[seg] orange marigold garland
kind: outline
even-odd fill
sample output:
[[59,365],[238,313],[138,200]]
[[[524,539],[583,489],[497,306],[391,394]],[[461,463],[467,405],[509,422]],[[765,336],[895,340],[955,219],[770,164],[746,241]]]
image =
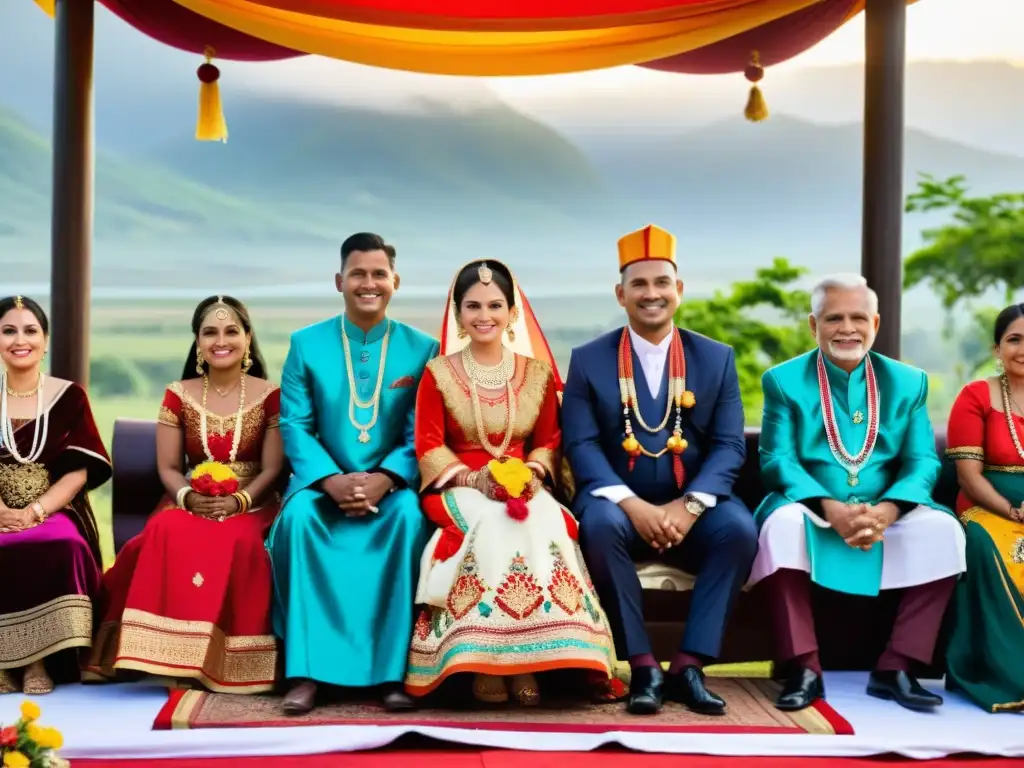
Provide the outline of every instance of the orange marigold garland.
[[[656,459],[668,452],[673,453],[673,470],[677,485],[681,489],[686,478],[681,456],[689,445],[682,432],[682,408],[693,408],[696,401],[693,393],[686,389],[686,373],[685,358],[680,334],[674,331],[669,350],[669,384],[665,416],[659,425],[650,426],[645,422],[640,412],[636,391],[632,358],[632,348],[628,328],[623,328],[618,351],[618,377],[624,417],[624,439],[621,445],[630,458],[628,467],[632,472],[636,459],[641,455]],[[647,450],[635,436],[632,422],[634,418],[640,427],[652,434],[657,434],[666,429],[674,411],[675,415],[673,430],[663,449],[655,453]]]

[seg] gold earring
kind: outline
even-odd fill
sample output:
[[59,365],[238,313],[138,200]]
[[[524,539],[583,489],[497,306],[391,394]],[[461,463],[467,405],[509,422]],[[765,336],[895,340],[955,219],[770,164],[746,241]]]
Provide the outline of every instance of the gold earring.
[[506,330],[507,335],[510,342],[515,342],[515,333],[510,323]]
[[517,306],[513,306],[510,311],[508,324],[506,328],[506,332],[510,342],[515,342],[515,333],[513,326],[518,320],[519,315]]
[[202,356],[201,351],[197,349],[196,356],[197,360],[196,365],[196,369],[197,373],[201,376],[205,375],[205,371],[203,366],[205,361]]
[[250,356],[249,349],[247,348],[244,355],[242,362],[242,368],[243,372],[247,372],[252,366],[253,362]]
[[1002,375],[1004,372],[1004,364],[1002,359],[996,359],[995,365],[996,369],[998,375]]
[[457,329],[457,338],[463,339],[468,337],[468,333],[463,326],[459,325]]

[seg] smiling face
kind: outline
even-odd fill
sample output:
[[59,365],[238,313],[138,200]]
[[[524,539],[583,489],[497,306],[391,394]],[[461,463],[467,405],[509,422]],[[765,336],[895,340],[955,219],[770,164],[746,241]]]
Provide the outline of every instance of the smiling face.
[[509,325],[511,309],[503,291],[493,280],[490,284],[477,283],[467,290],[459,307],[459,323],[473,341],[483,344],[490,343],[496,339],[500,341],[501,335]]
[[819,316],[810,315],[809,324],[820,349],[831,361],[844,368],[858,364],[867,354],[873,345],[880,323],[880,317],[877,312],[873,312],[867,289],[863,287],[850,288],[828,288]]
[[1024,316],[1011,323],[1007,328],[995,350],[996,357],[1002,362],[1004,370],[1008,376],[1019,381],[1024,380]]
[[362,318],[373,321],[382,318],[390,300],[399,283],[399,276],[393,269],[388,255],[384,250],[352,251],[344,261],[341,272],[336,275],[336,284],[339,291],[344,295],[346,310],[354,318]]
[[621,306],[625,309],[631,324],[638,332],[655,332],[670,327],[681,300],[683,287],[672,264],[668,261],[652,260],[635,263],[626,268],[616,289],[616,296]]
[[30,371],[39,367],[46,349],[48,339],[44,333],[38,318],[27,308],[13,308],[0,317],[0,358],[8,371]]
[[222,370],[240,369],[246,351],[251,341],[251,336],[246,333],[240,320],[234,312],[222,305],[214,305],[203,318],[197,339],[197,348],[211,369]]

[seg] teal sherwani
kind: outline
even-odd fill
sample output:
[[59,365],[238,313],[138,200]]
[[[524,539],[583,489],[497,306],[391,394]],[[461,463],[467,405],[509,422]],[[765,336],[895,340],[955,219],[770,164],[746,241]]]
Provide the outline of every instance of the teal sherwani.
[[[292,473],[282,509],[266,540],[274,572],[274,631],[284,642],[285,676],[337,685],[358,687],[402,682],[413,625],[413,601],[420,557],[429,533],[418,503],[418,466],[414,448],[414,410],[418,384],[426,363],[438,354],[438,343],[418,330],[394,320],[385,320],[366,332],[337,316],[293,333],[282,377],[280,430]],[[384,471],[396,481],[396,490],[381,499],[378,513],[349,519],[320,488],[320,482],[336,473]],[[390,327],[377,422],[369,430],[370,442],[359,442],[359,431],[350,418],[350,389],[341,334],[344,327],[350,343],[354,381],[360,400],[369,401],[376,387],[384,337]],[[355,408],[355,421],[367,425],[373,409]]]
[[[759,447],[762,479],[768,494],[754,513],[759,527],[777,509],[792,502],[813,506],[822,499],[874,504],[889,500],[905,511],[920,505],[953,514],[933,501],[931,493],[940,471],[933,429],[927,414],[928,381],[925,372],[870,351],[878,384],[880,428],[874,451],[859,472],[857,485],[849,485],[847,470],[833,457],[826,438],[818,387],[817,349],[768,370],[762,377],[764,407]],[[812,580],[830,590],[874,596],[880,591],[884,541],[865,551],[850,547],[832,528],[818,526],[804,518]],[[832,393],[834,413],[844,447],[851,454],[857,455],[864,443],[868,428],[865,365],[863,361],[849,374],[826,359],[825,363]],[[859,410],[864,419],[854,419]]]

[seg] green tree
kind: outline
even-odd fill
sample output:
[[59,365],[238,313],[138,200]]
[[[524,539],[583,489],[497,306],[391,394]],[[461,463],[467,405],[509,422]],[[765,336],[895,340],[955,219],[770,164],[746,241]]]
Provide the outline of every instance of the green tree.
[[[948,340],[958,340],[959,353],[968,368],[963,374],[974,374],[991,360],[991,324],[995,309],[989,306],[976,307],[973,303],[995,289],[1002,293],[1004,305],[1011,303],[1024,284],[1024,193],[1005,193],[979,197],[969,196],[964,176],[954,176],[942,181],[923,173],[917,189],[907,196],[905,210],[909,213],[949,212],[951,219],[942,225],[922,230],[925,245],[909,256],[904,265],[904,288],[909,289],[921,284],[931,285],[948,314],[944,334]],[[965,328],[957,329],[952,312],[959,306],[967,310],[970,318]]]
[[676,315],[676,324],[732,346],[735,351],[740,387],[748,424],[759,424],[762,405],[760,378],[767,368],[808,351],[815,343],[807,326],[810,303],[810,292],[794,288],[792,284],[807,273],[806,269],[792,265],[785,258],[776,258],[770,267],[758,269],[753,280],[734,283],[727,293],[718,290],[711,298],[684,300]]

